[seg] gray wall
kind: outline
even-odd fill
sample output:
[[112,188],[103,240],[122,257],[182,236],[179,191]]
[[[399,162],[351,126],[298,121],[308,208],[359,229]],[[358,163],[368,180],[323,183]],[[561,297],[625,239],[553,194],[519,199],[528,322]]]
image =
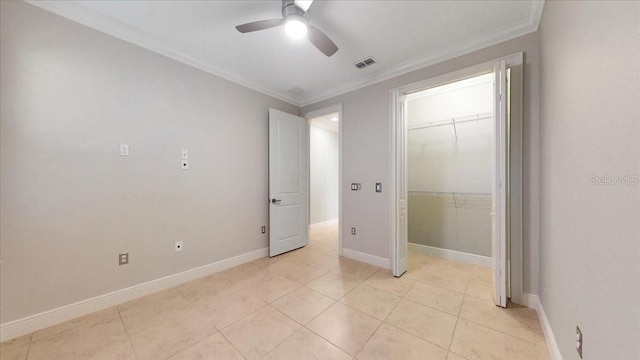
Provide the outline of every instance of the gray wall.
[[[535,33],[527,35],[456,58],[341,95],[303,108],[303,113],[342,103],[342,150],[343,172],[342,176],[343,212],[343,244],[345,248],[388,259],[390,255],[389,215],[390,203],[388,184],[391,177],[390,160],[390,91],[396,88],[472,66],[521,51],[525,51],[523,148],[524,154],[523,164],[524,242],[524,291],[530,293],[538,293],[538,151],[538,38]],[[351,182],[362,182],[362,191],[354,192],[348,187]],[[383,193],[374,193],[375,182],[383,182]],[[358,228],[357,236],[350,235],[349,229],[354,226]]]
[[337,219],[338,215],[339,151],[339,140],[338,133],[314,126],[310,126],[310,223],[312,224]]
[[[298,115],[299,108],[216,77],[67,20],[20,1],[1,1],[0,78],[1,103],[0,118],[1,167],[0,236],[1,270],[0,311],[2,323],[224,259],[267,247],[267,237],[259,231],[267,222],[267,117],[269,106]],[[181,147],[190,149],[190,171],[179,169]],[[118,252],[130,253],[130,265],[117,266]],[[119,143],[129,143],[131,156],[118,156]],[[174,241],[184,239],[184,253],[173,253]]]
[[546,1],[540,32],[541,86],[540,233],[541,245],[540,297],[563,358],[567,360],[579,358],[575,348],[575,327],[579,324],[584,338],[584,359],[640,359],[640,215],[640,185],[611,184],[597,185],[600,181],[607,182],[606,176],[640,176],[640,3]]

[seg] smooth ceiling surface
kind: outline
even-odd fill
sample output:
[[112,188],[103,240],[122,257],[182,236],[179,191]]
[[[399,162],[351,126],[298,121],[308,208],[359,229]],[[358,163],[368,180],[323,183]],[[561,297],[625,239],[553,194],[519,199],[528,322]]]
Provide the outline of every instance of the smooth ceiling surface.
[[310,125],[318,127],[335,133],[339,133],[339,113],[329,113],[331,114],[324,115],[314,118],[310,119]]
[[[328,58],[316,49],[305,39],[296,41],[287,37],[282,27],[242,35],[235,30],[235,25],[258,20],[281,18],[281,1],[264,1],[28,1],[36,5],[115,36],[298,105],[305,105],[394,76],[537,30],[543,2],[529,0],[506,1],[348,1],[316,0],[310,10],[310,23],[329,35],[340,49],[336,54]],[[353,64],[370,56],[374,57],[379,63],[363,70],[355,68]]]

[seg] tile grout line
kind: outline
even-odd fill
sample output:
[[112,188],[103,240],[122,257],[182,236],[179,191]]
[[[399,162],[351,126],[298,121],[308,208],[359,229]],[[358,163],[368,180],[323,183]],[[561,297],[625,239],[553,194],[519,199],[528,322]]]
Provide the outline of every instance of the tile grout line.
[[[348,292],[337,301],[341,304],[350,308],[363,314],[371,317],[377,320],[381,320],[374,316],[368,314],[348,304],[344,304],[341,300],[348,296],[347,295],[358,287],[362,285],[373,276],[373,275],[379,271],[377,270],[374,272]],[[385,322],[386,321],[382,319],[376,328],[358,350],[353,356],[354,360],[362,350],[368,344],[371,339]],[[386,319],[391,313],[398,305],[400,302],[399,300],[398,302],[389,313],[385,318]]]
[[300,326],[299,328],[292,332],[292,334],[287,337],[274,346],[274,347],[261,356],[261,358],[263,358],[273,351],[282,344],[292,337],[298,332],[302,329],[306,327],[295,320],[289,317],[289,316],[278,309],[270,305],[269,306],[286,317]]
[[[428,343],[444,350],[448,352],[448,349],[446,349],[439,345],[429,340],[425,339],[420,336],[414,334],[396,326],[394,324],[387,322],[388,317],[390,316],[393,311],[393,309],[386,318],[385,317],[384,323],[395,328],[399,329],[399,330],[411,335]],[[415,286],[415,282],[412,286],[401,299],[401,301],[397,303],[395,308],[394,309],[404,300],[412,302],[429,308],[435,310],[439,311],[445,314],[452,315],[441,310],[428,306],[422,304],[406,298],[406,296],[411,290]],[[454,327],[454,331],[455,333],[455,329]]]
[[[18,349],[19,349],[23,347],[27,347],[27,351],[24,359],[28,359],[28,356],[31,349],[31,346],[34,342],[32,340],[34,332],[20,336],[18,338],[20,337],[27,336],[28,334],[28,339],[29,339],[26,344],[15,349]],[[2,357],[3,353],[0,346],[0,360]],[[4,343],[17,339],[17,338],[14,338],[15,339],[10,339],[3,342],[1,343]],[[7,354],[8,351],[3,352]],[[14,351],[16,350],[14,349],[10,351]]]
[[460,294],[465,295],[466,291],[466,289],[465,287],[465,292],[462,293],[457,291],[446,288],[431,282],[420,281],[419,279],[414,282],[419,282],[423,284],[439,288],[440,289],[446,290]]
[[246,360],[247,360],[247,358],[231,341],[221,332],[223,331],[218,331],[219,334],[224,338],[226,342],[234,348],[237,352],[239,354]]
[[[386,324],[392,326],[392,325],[386,322],[388,318],[393,312],[404,298],[404,296],[402,296],[401,298],[400,296],[400,301],[398,301],[381,322],[376,329],[369,337],[364,343],[357,353],[356,354],[356,355],[363,350],[366,345],[371,341],[371,339],[379,330],[382,326],[384,324]],[[379,290],[382,291],[384,290]],[[408,290],[407,293],[409,292]],[[354,358],[356,357],[355,355]]]
[[403,300],[405,300],[422,306],[442,313],[450,316],[454,316],[456,317],[458,316],[453,314],[438,308],[434,307],[433,306],[424,304],[414,300],[405,298],[403,296]]
[[473,324],[496,332],[501,334],[527,343],[533,345],[537,347],[545,347],[546,349],[546,340],[544,346],[516,336],[512,335],[500,330],[497,330],[486,325],[462,317],[459,318]]
[[264,305],[259,308],[255,310],[250,312],[250,313],[243,316],[237,320],[221,328],[219,328],[216,326],[214,326],[216,330],[220,332],[220,333],[230,327],[236,324],[252,315],[268,306],[269,306],[269,304],[265,302],[265,305]]
[[[30,357],[29,356],[33,342],[31,341],[33,337],[33,333],[32,332],[29,338],[29,343],[25,346],[28,346],[26,354],[24,359],[26,360]],[[135,353],[134,356],[135,358]]]
[[126,336],[127,334],[127,339],[131,348],[133,355],[135,359],[138,359],[136,352],[131,339],[131,336],[128,331],[125,324],[120,310],[118,306],[115,306],[117,313],[118,311],[118,316],[125,331]]
[[448,352],[451,352],[451,347],[453,343],[453,339],[454,339],[458,324],[460,320],[460,315],[462,311],[462,307],[464,306],[464,301],[467,295],[466,294],[468,290],[469,285],[471,281],[471,277],[473,272],[473,270],[469,273],[469,277],[467,280],[465,287],[465,291],[463,295],[462,301],[458,310],[458,313],[456,317],[456,321],[453,332],[452,333],[451,338],[449,341],[449,345],[447,349]]
[[[323,295],[335,301],[323,311],[311,320],[305,325],[302,326],[308,330],[320,337],[345,353],[353,357],[351,359],[355,359],[357,354],[358,354],[378,329],[382,325],[382,321],[374,331],[364,343],[361,348],[356,351],[355,355],[352,355],[330,340],[325,338],[325,337],[309,328],[306,326],[319,317],[327,311],[332,307],[338,303],[345,306],[364,314],[368,316],[371,315],[366,314],[361,311],[339,301],[347,295],[357,287],[364,283],[370,277],[376,272],[374,272],[367,278],[343,295],[343,296],[336,300],[326,295],[321,293]],[[372,316],[371,317],[375,319],[379,320]],[[308,288],[313,291],[315,290]]]
[[[541,347],[542,345],[532,342],[529,340],[516,336],[483,324],[477,322],[466,318],[461,316],[462,312],[462,307],[464,306],[465,300],[468,296],[472,300],[488,303],[494,304],[493,302],[470,295],[465,292],[462,304],[458,316],[458,318],[472,323],[497,332],[510,337],[524,341],[528,343],[536,346]],[[467,284],[467,290],[468,286],[472,279],[470,278]],[[546,340],[545,342],[545,348],[546,346]],[[536,316],[538,316],[537,313],[536,311]]]

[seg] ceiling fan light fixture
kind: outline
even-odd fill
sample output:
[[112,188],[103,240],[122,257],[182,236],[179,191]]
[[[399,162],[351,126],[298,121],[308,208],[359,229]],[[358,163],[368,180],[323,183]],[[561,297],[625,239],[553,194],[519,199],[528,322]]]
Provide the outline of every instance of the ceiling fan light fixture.
[[288,36],[294,39],[300,39],[306,36],[307,30],[307,25],[304,17],[294,14],[290,14],[287,18],[285,26],[285,30]]
[[282,19],[275,19],[256,21],[236,26],[236,29],[241,33],[248,33],[277,27],[284,25],[287,35],[294,39],[300,39],[306,36],[310,43],[325,55],[329,57],[336,53],[338,49],[337,45],[325,34],[317,28],[309,24],[309,14],[307,11],[313,0],[282,0]]

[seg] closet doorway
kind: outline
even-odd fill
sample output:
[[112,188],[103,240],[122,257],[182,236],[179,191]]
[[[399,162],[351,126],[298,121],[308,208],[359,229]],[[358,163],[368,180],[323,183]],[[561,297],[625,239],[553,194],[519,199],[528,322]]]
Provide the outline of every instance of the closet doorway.
[[409,251],[434,255],[455,260],[491,267],[492,199],[493,89],[494,76],[490,73],[410,94],[406,97],[407,141],[407,214]]
[[490,275],[487,288],[496,305],[505,307],[509,298],[518,303],[522,294],[522,231],[521,180],[522,152],[521,147],[523,58],[522,53],[407,86],[392,91],[392,168],[396,170],[392,182],[391,237],[392,265],[394,276],[400,276],[409,269],[411,255],[420,253],[485,267]]

